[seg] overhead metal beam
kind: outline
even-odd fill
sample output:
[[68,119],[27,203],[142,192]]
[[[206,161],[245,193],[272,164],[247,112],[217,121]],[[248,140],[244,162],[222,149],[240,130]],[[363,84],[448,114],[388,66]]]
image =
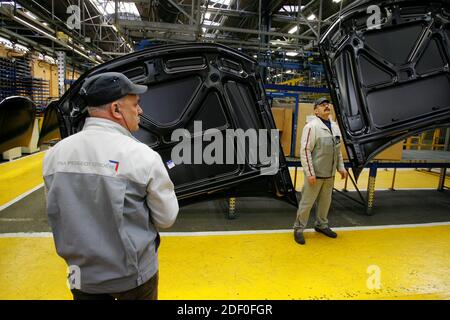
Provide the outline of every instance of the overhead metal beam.
[[[288,22],[293,22],[297,23],[297,17],[293,16],[278,14],[274,15],[272,15],[272,20],[274,21],[281,22],[285,22],[290,23]],[[304,18],[300,20],[299,24],[303,25],[307,25],[310,24],[308,20]]]
[[316,1],[318,0],[312,0],[308,2],[304,7],[302,11],[303,11],[309,8],[310,4],[311,5]]
[[[286,50],[297,50],[299,49],[298,45],[292,44],[271,44],[269,43],[264,45],[264,47],[260,47],[258,42],[254,41],[244,41],[236,40],[224,39],[220,39],[216,38],[213,42],[227,44],[231,44],[243,47],[247,46],[251,46],[254,47],[258,46],[259,50],[257,51],[266,51],[263,49],[271,49],[278,50],[278,48]],[[203,42],[207,42],[209,41],[205,38]]]
[[[132,20],[126,20],[120,19],[119,24],[124,27],[138,29],[145,29],[165,31],[170,31],[180,33],[192,33],[196,31],[196,28],[188,25],[184,25],[176,24],[155,22]],[[212,29],[231,32],[240,33],[263,35],[275,36],[298,39],[309,40],[315,40],[316,37],[298,35],[285,33],[264,31],[258,30],[248,29],[244,29],[231,27],[221,26],[217,26],[202,24],[201,27],[207,29]]]
[[0,34],[6,37],[6,38],[15,39],[21,40],[23,44],[25,44],[37,49],[44,51],[45,51],[50,54],[54,54],[54,50],[51,48],[43,45],[33,40],[16,33],[6,28],[2,28],[1,30],[0,28]]
[[[34,21],[27,21],[26,15],[19,11],[15,11],[12,7],[4,6],[0,6],[0,12],[5,15],[9,17],[18,23],[27,27],[35,32],[36,32],[66,48],[72,50],[79,55],[92,62],[98,64],[98,62],[94,59],[81,52],[79,48],[78,49],[58,39],[54,36],[55,32],[47,27],[43,28],[44,26],[37,21],[33,20]],[[19,13],[20,17],[16,14]]]
[[202,27],[224,31],[234,32],[239,33],[253,34],[262,35],[276,36],[289,38],[300,39],[309,40],[316,39],[313,37],[303,36],[292,34],[277,32],[264,31],[249,29],[244,29],[231,27],[219,26],[206,25],[202,25]]
[[[19,5],[28,10],[37,16],[44,21],[48,22],[48,26],[42,24],[36,20],[32,20],[27,16],[20,10],[13,10],[14,8],[10,5],[2,6],[2,10],[6,10],[8,12],[4,14],[12,18],[16,12],[22,17],[24,17],[26,21],[30,20],[30,22],[46,32],[50,33],[55,34],[55,31],[51,28],[49,26],[52,26],[60,31],[62,31],[74,39],[76,42],[81,43],[86,47],[98,54],[102,54],[102,49],[96,46],[92,43],[88,44],[84,42],[84,36],[80,33],[67,29],[66,22],[57,17],[54,13],[54,0],[51,1],[52,8],[46,8],[36,0],[16,0]],[[42,11],[36,13],[36,6],[40,8]],[[90,15],[89,10],[86,10],[89,16]],[[87,4],[83,1],[84,7]],[[70,49],[73,50],[73,48],[69,46]],[[87,59],[92,61],[92,59]]]
[[[327,19],[321,20],[321,24],[324,25],[328,25],[333,23],[332,19],[333,19],[338,15],[340,14],[340,11],[339,11],[335,13],[326,18]],[[311,32],[311,30],[307,30],[303,33],[302,34],[303,36],[306,35]],[[340,1],[345,1],[343,0],[342,0]]]
[[[170,36],[166,36],[162,34],[154,32],[145,32],[145,37],[155,41],[170,42],[174,42],[178,43],[183,42],[190,42],[194,41],[194,35],[190,36],[186,35],[171,34]],[[239,47],[243,47],[248,46],[254,47],[259,46],[258,39],[254,38],[254,41],[243,41],[239,39],[228,39],[216,38],[212,39],[204,38],[200,38],[199,41],[204,42],[209,42],[213,41],[217,43],[235,45]],[[259,51],[264,51],[264,49],[271,49],[276,50],[279,48],[286,50],[298,50],[299,46],[295,44],[282,43],[272,44],[268,43]],[[133,31],[130,32],[130,36],[142,36],[142,33]]]
[[[45,46],[33,40],[16,33],[8,29],[4,28],[0,29],[0,35],[6,38],[12,39],[16,39],[21,41],[21,43],[31,47],[41,52],[41,53],[45,53],[50,55],[55,56],[55,51],[54,49],[47,46]],[[79,60],[76,60],[75,57],[67,57],[68,62],[71,64],[79,64]]]
[[[238,10],[231,8],[220,8],[208,7],[206,11],[212,14],[217,14],[219,13],[225,16],[238,17],[238,18],[247,17],[258,17],[258,12],[251,11],[245,10]],[[272,20],[279,22],[296,22],[297,17],[284,14],[272,14]],[[179,5],[182,7],[188,8],[188,5]],[[299,22],[304,25],[308,24],[304,21]]]
[[[227,9],[222,9],[209,7],[207,11],[213,13],[219,12],[224,15],[237,16],[235,17],[250,16],[255,16],[259,13],[248,11],[243,10]],[[296,17],[292,16],[288,16],[280,14],[275,14],[274,11],[282,4],[284,0],[276,0],[269,8],[270,13],[274,21],[295,21]],[[122,2],[134,3],[145,4],[149,4],[149,0],[119,0]],[[307,10],[313,3],[318,0],[311,0],[304,6],[303,11]],[[178,7],[187,10],[190,5],[186,4],[177,4]],[[172,0],[168,0],[171,2],[172,4]]]
[[269,8],[269,15],[272,15],[275,9],[276,10],[283,2],[283,0],[278,0],[274,2]]
[[173,0],[166,0],[174,6],[182,13],[187,17],[189,18],[190,24],[193,24],[194,20],[192,16],[187,13],[180,5]]
[[[239,17],[239,18],[246,17],[254,17],[258,16],[258,12],[251,11],[238,9],[228,8],[220,8],[208,7],[206,11],[212,13],[210,14],[215,14],[219,13],[226,16]],[[297,17],[284,14],[277,13],[271,15],[273,21],[282,22],[296,22]],[[148,0],[129,0],[123,2],[132,2],[136,3],[149,4]],[[178,4],[178,6],[185,11],[190,9],[192,5],[184,4]],[[302,20],[300,23],[303,25],[307,25],[307,22]],[[310,6],[315,0],[313,0],[306,5],[306,7]],[[283,3],[283,0],[277,2]]]
[[303,20],[307,22],[306,24],[307,24],[310,30],[314,33],[317,38],[319,35],[312,25],[308,21],[303,14],[304,13],[299,12],[299,14],[303,19]]
[[322,14],[323,6],[323,0],[320,0],[319,11],[319,17],[317,29],[317,39],[319,42],[320,38],[321,30],[320,31],[321,27]]
[[143,33],[141,32],[134,31],[130,31],[129,34],[130,37],[141,38],[150,38],[154,39],[156,38],[161,41],[170,40],[185,42],[194,42],[198,39],[197,38],[195,34],[177,34],[175,33],[163,34],[151,31],[147,31]]
[[[195,14],[194,16],[195,1],[193,0],[191,0],[191,17],[194,18]],[[195,20],[191,20],[191,24],[194,24],[195,22]],[[201,0],[197,0],[199,1]]]
[[[195,36],[197,40],[200,36],[201,32],[201,25],[202,23],[201,18],[202,20],[201,13],[201,7],[200,0],[197,0],[197,13],[196,20],[197,24]],[[208,7],[209,1],[208,1],[206,5],[206,7]]]
[[129,20],[119,19],[119,23],[121,27],[125,27],[131,29],[143,29],[167,31],[177,31],[181,33],[191,33],[197,31],[197,27],[196,26],[176,24],[174,23],[159,22],[155,22],[135,20]]
[[[260,52],[260,47],[257,45],[252,46],[254,45],[242,44],[244,45],[236,44],[228,44],[230,47],[239,48],[247,50],[252,50],[256,52]],[[122,56],[130,53],[116,52],[103,52],[106,54],[113,56]],[[203,43],[207,43],[211,42],[212,43],[222,43],[220,40],[216,41],[215,39],[212,41],[202,41]],[[271,49],[271,51],[277,51],[282,52],[285,50],[277,49]],[[166,42],[176,43],[180,43],[180,41],[172,40],[174,41],[168,41]]]

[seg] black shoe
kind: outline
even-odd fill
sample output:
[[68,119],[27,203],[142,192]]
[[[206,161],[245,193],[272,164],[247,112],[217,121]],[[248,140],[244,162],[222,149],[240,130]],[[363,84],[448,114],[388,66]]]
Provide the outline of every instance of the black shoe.
[[305,239],[303,234],[303,230],[299,229],[295,229],[294,232],[294,238],[297,243],[303,245],[305,244]]
[[315,227],[314,230],[325,235],[331,238],[336,238],[337,236],[337,234],[328,227],[326,228],[321,229],[317,227]]

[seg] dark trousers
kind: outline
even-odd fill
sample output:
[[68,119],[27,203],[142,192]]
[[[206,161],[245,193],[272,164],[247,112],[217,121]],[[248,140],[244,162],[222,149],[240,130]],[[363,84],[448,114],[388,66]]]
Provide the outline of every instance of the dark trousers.
[[86,293],[76,289],[71,289],[73,296],[74,300],[157,300],[158,284],[158,271],[150,280],[143,284],[133,289],[124,292],[116,293],[98,294],[94,294]]

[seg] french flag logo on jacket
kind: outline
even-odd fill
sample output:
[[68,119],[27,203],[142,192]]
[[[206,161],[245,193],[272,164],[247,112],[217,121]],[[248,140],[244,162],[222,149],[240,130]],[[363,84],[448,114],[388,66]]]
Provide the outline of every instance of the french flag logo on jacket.
[[109,161],[110,163],[115,164],[115,171],[118,172],[119,164],[119,162],[118,161],[110,160]]

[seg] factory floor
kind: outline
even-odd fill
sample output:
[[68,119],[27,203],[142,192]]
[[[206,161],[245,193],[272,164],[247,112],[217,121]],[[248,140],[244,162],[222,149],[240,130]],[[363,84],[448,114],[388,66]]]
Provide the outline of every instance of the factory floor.
[[[182,208],[174,226],[163,233],[159,256],[160,266],[159,299],[450,299],[450,195],[448,190],[441,192],[436,191],[439,176],[433,172],[410,170],[397,170],[395,191],[388,191],[392,184],[393,170],[379,170],[377,177],[377,189],[373,216],[366,216],[363,207],[349,200],[338,192],[334,192],[329,218],[331,225],[338,234],[338,239],[330,239],[309,229],[305,234],[307,245],[301,246],[294,242],[291,228],[296,212],[295,208],[278,200],[253,198],[237,199],[236,206],[237,218],[233,220],[226,219],[227,205],[225,200],[207,201]],[[45,214],[45,203],[41,174],[43,152],[16,161],[0,164],[0,299],[72,299],[66,284],[66,264],[57,256]],[[367,184],[366,171],[358,181],[362,190]],[[296,190],[301,191],[303,173],[299,170]],[[342,189],[343,182],[336,179],[336,189]]]

